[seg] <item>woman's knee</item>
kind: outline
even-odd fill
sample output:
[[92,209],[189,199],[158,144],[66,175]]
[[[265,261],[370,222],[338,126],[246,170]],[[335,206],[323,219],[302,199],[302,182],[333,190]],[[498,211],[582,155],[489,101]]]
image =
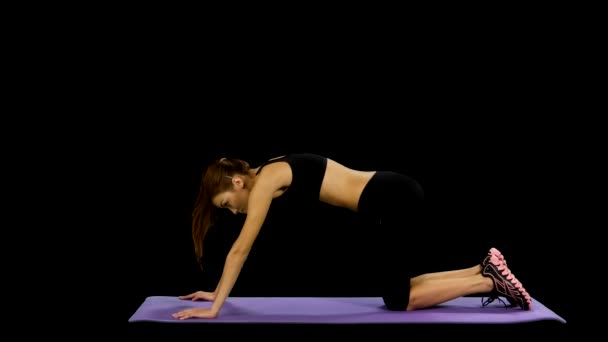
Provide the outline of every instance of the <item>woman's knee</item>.
[[403,297],[405,296],[390,295],[388,296],[384,296],[382,297],[385,305],[388,310],[395,311],[406,311],[408,307],[409,303],[409,294],[407,299]]
[[387,282],[385,284],[384,294],[382,298],[387,309],[393,311],[406,311],[408,307],[410,302],[411,282],[410,277],[403,277],[396,277],[391,279]]

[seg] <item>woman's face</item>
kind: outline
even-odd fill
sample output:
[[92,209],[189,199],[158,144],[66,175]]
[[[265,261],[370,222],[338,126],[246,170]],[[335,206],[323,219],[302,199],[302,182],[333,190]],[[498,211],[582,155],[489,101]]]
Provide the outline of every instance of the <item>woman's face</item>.
[[225,208],[230,210],[234,214],[240,213],[247,214],[247,206],[249,191],[244,186],[244,181],[242,177],[238,176],[232,176],[232,189],[222,192],[218,194],[214,197],[212,201],[215,206],[219,208]]

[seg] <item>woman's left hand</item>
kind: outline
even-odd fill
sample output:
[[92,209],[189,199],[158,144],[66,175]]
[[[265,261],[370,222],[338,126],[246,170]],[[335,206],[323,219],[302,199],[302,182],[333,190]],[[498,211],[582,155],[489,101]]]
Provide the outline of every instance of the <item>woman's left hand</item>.
[[191,309],[186,309],[176,313],[172,314],[173,317],[178,319],[183,320],[191,318],[217,318],[219,314],[210,308],[189,308]]

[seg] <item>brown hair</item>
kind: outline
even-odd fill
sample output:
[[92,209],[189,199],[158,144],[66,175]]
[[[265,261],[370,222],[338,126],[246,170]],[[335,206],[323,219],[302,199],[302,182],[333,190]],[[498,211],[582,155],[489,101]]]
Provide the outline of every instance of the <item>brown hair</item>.
[[231,177],[236,174],[246,175],[249,173],[250,167],[248,163],[242,160],[238,159],[221,158],[212,162],[203,173],[197,198],[196,197],[192,215],[192,235],[196,258],[202,270],[203,241],[210,227],[214,224],[216,208],[211,200],[219,193],[229,190],[232,186]]

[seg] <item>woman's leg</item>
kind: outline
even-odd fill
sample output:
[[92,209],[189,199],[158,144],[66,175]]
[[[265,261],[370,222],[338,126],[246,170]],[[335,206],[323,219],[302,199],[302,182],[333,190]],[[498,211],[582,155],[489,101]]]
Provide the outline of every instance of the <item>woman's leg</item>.
[[410,282],[412,287],[421,282],[431,280],[444,279],[463,278],[472,276],[477,275],[481,273],[481,265],[477,265],[472,267],[464,269],[447,271],[436,272],[423,274],[412,278]]
[[495,256],[506,265],[506,261],[503,256],[501,252],[497,249],[493,247],[489,251],[486,257],[481,264],[471,267],[464,269],[447,271],[428,273],[417,276],[411,279],[412,286],[422,281],[434,279],[442,279],[457,278],[466,277],[478,274],[480,274],[482,270],[487,264],[490,260],[493,255]]
[[525,310],[529,310],[531,305],[531,298],[520,282],[516,279],[500,258],[495,255],[491,256],[482,262],[483,266],[480,273],[459,277],[454,277],[455,274],[462,274],[473,273],[479,265],[468,269],[427,274],[411,279],[409,286],[409,300],[406,310],[410,311],[430,307],[463,296],[479,293],[485,293],[494,298],[501,296],[506,297],[512,305],[516,305]]
[[[502,295],[510,298],[525,309],[529,308],[530,298],[517,279],[513,277],[503,261],[501,255],[490,252],[481,264],[460,270],[424,274],[417,277],[407,276],[415,271],[415,266],[407,263],[416,260],[415,248],[404,250],[400,242],[407,232],[424,228],[423,190],[417,182],[409,177],[392,172],[377,172],[366,186],[359,201],[358,211],[362,216],[377,220],[379,235],[383,236],[380,251],[385,262],[381,267],[383,300],[389,310],[415,310],[433,306],[463,296],[480,293],[488,293],[492,298]],[[408,230],[403,230],[403,221],[407,222]],[[394,260],[406,260],[405,266]],[[399,270],[402,266],[406,271]]]
[[[462,277],[451,277],[456,273],[444,272],[439,272],[449,274],[448,277],[437,277],[423,278],[416,282],[411,282],[409,302],[406,310],[411,311],[425,308],[440,304],[459,297],[479,293],[489,293],[493,290],[494,286],[492,279],[484,276],[480,273]],[[462,271],[454,271],[457,272],[471,272],[473,268]]]

